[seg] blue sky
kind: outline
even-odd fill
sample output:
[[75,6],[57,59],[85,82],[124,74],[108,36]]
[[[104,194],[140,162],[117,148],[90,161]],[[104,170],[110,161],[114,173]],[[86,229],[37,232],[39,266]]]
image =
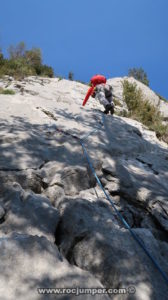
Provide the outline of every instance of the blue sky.
[[42,49],[44,63],[50,65],[54,68],[56,74],[67,77],[69,71],[73,71],[75,79],[85,81],[89,81],[90,77],[97,73],[103,74],[108,78],[127,75],[129,68],[136,67],[142,67],[147,72],[151,88],[168,99],[168,0],[57,0],[0,0],[0,46],[5,54],[9,45],[24,41],[29,49],[34,46]]

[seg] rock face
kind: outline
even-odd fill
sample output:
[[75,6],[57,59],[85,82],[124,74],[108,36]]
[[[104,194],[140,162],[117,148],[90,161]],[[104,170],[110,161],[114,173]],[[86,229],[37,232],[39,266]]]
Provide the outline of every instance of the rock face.
[[[1,299],[12,299],[26,300],[30,299],[34,300],[39,299],[48,299],[48,294],[45,295],[40,291],[46,288],[61,289],[71,287],[94,288],[95,286],[100,289],[104,287],[89,273],[69,264],[60,254],[56,246],[43,237],[22,235],[15,234],[10,238],[6,238],[0,239],[1,260],[0,265],[0,287]],[[66,294],[62,295],[56,294],[51,294],[51,299],[73,299],[78,296],[72,294]],[[92,299],[92,295],[78,295],[79,299]],[[106,300],[110,298],[106,295],[97,295],[94,299],[102,299]]]
[[[92,97],[83,109],[81,104],[88,87],[80,83],[64,80],[31,77],[19,82],[7,77],[0,82],[0,86],[16,90],[16,95],[0,95],[0,114],[1,118],[0,135],[0,258],[0,299],[6,300],[21,299],[77,299],[75,294],[46,295],[38,293],[38,288],[105,288],[107,293],[94,295],[94,299],[133,299],[140,300],[167,299],[168,288],[166,282],[150,260],[125,227],[100,188],[86,160],[79,138],[83,141],[98,176],[106,192],[111,198],[118,210],[163,270],[168,275],[167,253],[168,249],[168,146],[157,139],[155,133],[149,130],[137,121],[116,116],[105,116],[99,111],[103,108]],[[108,81],[112,85],[115,96],[122,102],[122,82],[125,78],[115,78]],[[157,96],[147,87],[138,83],[148,99],[156,105],[160,103]],[[93,295],[88,293],[79,295],[78,299],[92,299]],[[126,288],[124,295],[115,292],[120,288]],[[114,288],[115,294],[106,290]]]
[[166,102],[162,100],[160,100],[160,110],[163,116],[164,116],[164,120],[167,121],[168,121],[168,106]]
[[44,236],[50,240],[54,242],[55,240],[54,233],[55,235],[55,229],[59,221],[59,213],[50,203],[49,199],[44,197],[40,195],[35,194],[32,192],[26,192],[20,188],[20,187],[17,183],[13,186],[6,186],[6,190],[3,194],[3,207],[6,213],[5,220],[1,225],[0,236],[9,235],[14,232],[32,235]]

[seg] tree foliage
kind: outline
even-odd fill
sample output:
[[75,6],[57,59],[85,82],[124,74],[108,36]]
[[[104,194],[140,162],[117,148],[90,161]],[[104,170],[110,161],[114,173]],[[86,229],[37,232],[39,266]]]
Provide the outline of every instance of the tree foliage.
[[2,52],[0,48],[0,66],[2,66],[4,61],[3,53]]
[[29,50],[26,49],[26,46],[24,42],[20,42],[18,45],[14,46],[10,46],[8,50],[9,54],[9,58],[7,59],[4,58],[2,53],[0,50],[0,66],[1,64],[0,72],[0,76],[7,75],[13,76],[17,79],[21,79],[27,76],[36,75],[41,76],[52,77],[54,76],[54,72],[51,66],[43,65],[42,61],[42,57],[41,50],[38,48],[33,48]]
[[73,72],[70,71],[68,75],[68,79],[72,81],[74,80],[74,76]]
[[149,81],[147,75],[147,73],[142,69],[144,68],[139,67],[141,68],[133,68],[129,69],[128,74],[128,76],[132,76],[133,77],[137,80],[148,86],[149,86]]
[[41,50],[38,48],[32,48],[31,50],[27,51],[25,51],[24,56],[28,65],[33,66],[41,66],[42,64],[42,57]]
[[12,45],[8,48],[9,58],[12,60],[22,57],[24,57],[25,52],[26,48],[26,46],[24,42],[20,42],[18,45],[14,46]]

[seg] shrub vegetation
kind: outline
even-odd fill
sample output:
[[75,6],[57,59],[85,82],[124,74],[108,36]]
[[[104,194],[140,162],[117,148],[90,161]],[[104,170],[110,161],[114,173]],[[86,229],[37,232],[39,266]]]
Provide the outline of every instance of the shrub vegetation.
[[142,93],[140,89],[138,89],[136,84],[129,83],[126,79],[123,84],[123,98],[127,105],[128,109],[127,117],[129,117],[138,121],[142,123],[147,126],[150,130],[154,130],[155,131],[158,138],[162,139],[166,142],[168,142],[168,125],[164,125],[163,122],[163,118],[158,108],[153,105],[148,101],[144,99]]
[[113,97],[113,101],[115,106],[121,106],[121,104],[119,100],[115,97]]
[[24,42],[22,42],[15,46],[10,46],[8,50],[9,54],[9,58],[4,58],[2,51],[0,51],[0,77],[7,75],[12,76],[16,79],[22,79],[27,76],[35,75],[47,77],[52,77],[54,76],[54,72],[52,68],[52,67],[43,64],[42,61],[42,57],[41,50],[38,48],[32,48],[31,50],[27,50]]
[[15,94],[15,91],[8,89],[6,89],[0,88],[0,94],[13,95]]

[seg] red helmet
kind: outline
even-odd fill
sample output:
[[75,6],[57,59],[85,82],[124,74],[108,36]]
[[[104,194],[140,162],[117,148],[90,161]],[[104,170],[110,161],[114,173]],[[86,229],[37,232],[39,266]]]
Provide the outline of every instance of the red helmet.
[[102,75],[96,75],[92,77],[90,81],[92,86],[90,87],[87,93],[82,105],[84,106],[88,100],[89,98],[93,93],[95,86],[99,84],[106,83],[106,78]]

